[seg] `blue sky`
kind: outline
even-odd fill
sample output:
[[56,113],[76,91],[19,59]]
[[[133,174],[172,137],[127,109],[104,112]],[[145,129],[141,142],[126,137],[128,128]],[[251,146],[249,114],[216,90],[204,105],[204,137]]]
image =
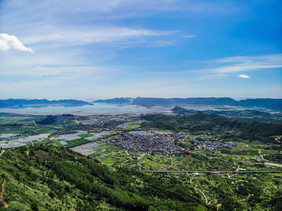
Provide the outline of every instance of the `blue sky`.
[[281,1],[257,0],[244,1],[218,0],[102,0],[39,0],[0,0],[0,98],[46,98],[50,99],[69,98],[85,99],[90,98],[135,97],[190,97],[277,98],[282,98],[282,5]]

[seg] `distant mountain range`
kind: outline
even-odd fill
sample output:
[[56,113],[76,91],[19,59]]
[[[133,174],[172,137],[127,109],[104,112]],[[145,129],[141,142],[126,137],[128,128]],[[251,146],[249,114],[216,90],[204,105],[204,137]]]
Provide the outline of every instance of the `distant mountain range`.
[[15,108],[32,107],[36,107],[55,106],[77,106],[90,105],[92,104],[84,101],[68,99],[60,100],[55,100],[51,101],[44,99],[8,99],[6,100],[0,100],[0,108]]
[[[241,100],[237,101],[231,98],[226,97],[224,98],[217,98],[213,97],[207,98],[148,98],[139,97],[135,98],[115,98],[111,99],[99,100],[94,101],[94,103],[106,103],[115,104],[132,105],[136,105],[148,107],[155,106],[165,106],[167,107],[182,106],[182,107],[194,105],[211,106],[239,106],[249,108],[258,108],[269,109],[274,111],[278,111],[282,112],[282,99],[272,99],[268,98],[254,99]],[[57,106],[76,106],[91,105],[91,103],[85,101],[69,99],[55,100],[50,101],[46,99],[8,99],[4,100],[0,100],[0,108],[13,108],[34,107]]]
[[282,111],[282,99],[272,99],[268,98],[252,99],[241,100],[237,101],[231,98],[226,97],[222,98],[217,98],[213,97],[207,98],[146,98],[139,97],[135,98],[117,98],[102,100],[97,100],[93,102],[98,103],[103,103],[124,104],[128,104],[144,106],[150,107],[151,106],[181,106],[190,105],[225,106],[239,106],[251,108],[256,107],[269,109],[277,111]]

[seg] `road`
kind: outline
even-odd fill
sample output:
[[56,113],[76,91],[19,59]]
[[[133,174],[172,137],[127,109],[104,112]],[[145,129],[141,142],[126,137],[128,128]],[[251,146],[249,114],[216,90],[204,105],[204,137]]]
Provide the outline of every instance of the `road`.
[[200,173],[205,174],[209,173],[214,174],[246,174],[250,173],[252,174],[269,173],[282,173],[282,171],[200,171],[190,171],[188,170],[184,171],[166,170],[139,170],[140,172],[151,173]]

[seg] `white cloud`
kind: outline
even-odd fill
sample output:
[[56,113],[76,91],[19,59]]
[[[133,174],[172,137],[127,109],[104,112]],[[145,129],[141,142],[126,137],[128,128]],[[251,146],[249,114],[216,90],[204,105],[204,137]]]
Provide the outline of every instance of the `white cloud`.
[[209,73],[209,78],[212,73],[215,76],[225,76],[228,74],[243,72],[249,71],[270,70],[280,68],[282,67],[282,54],[275,54],[271,55],[268,55],[248,57],[248,56],[233,57],[229,57],[221,59],[209,61],[204,61],[211,66],[217,66],[213,68],[192,69],[188,70],[176,70],[163,72],[155,72],[141,73],[144,74],[168,74],[193,73],[191,72],[198,73]]
[[219,73],[232,73],[236,72],[251,71],[263,69],[280,68],[282,67],[282,65],[273,65],[269,64],[269,65],[258,64],[252,63],[254,64],[241,63],[243,64],[238,64],[226,66],[219,67],[217,68],[211,69],[211,71]]
[[21,1],[15,0],[11,0],[5,2],[4,6],[9,6],[13,8],[22,8],[23,5],[28,5],[30,6],[20,13],[29,13],[30,11],[42,13],[42,12],[50,14],[56,14],[60,13],[65,14],[73,14],[81,12],[89,11],[94,12],[98,12],[111,15],[114,12],[120,11],[123,13],[128,11],[139,12],[137,11],[144,13],[144,10],[161,11],[187,11],[207,14],[208,13],[214,13],[218,14],[230,12],[231,13],[244,11],[244,4],[235,2],[231,2],[225,3],[225,1],[220,2],[214,1],[204,1],[182,0],[133,0],[135,1],[129,0],[85,0],[81,1],[75,0],[59,0],[61,1],[53,0],[44,1],[22,0]]
[[274,54],[270,55],[252,56],[241,56],[229,57],[221,59],[216,60],[213,62],[220,63],[255,63],[253,62],[260,63],[267,63],[271,62],[273,64],[282,64],[282,54]]
[[12,49],[18,50],[21,51],[33,53],[34,51],[30,48],[25,47],[22,42],[20,42],[18,38],[16,36],[5,34],[7,33],[0,33],[0,50],[5,51]]
[[281,68],[282,66],[282,54],[275,54],[271,55],[253,56],[247,57],[249,56],[229,57],[213,61],[214,64],[220,64],[220,67],[215,67],[217,68],[210,69],[210,71],[220,73],[233,73],[238,72],[253,71],[265,69],[270,69]]
[[163,31],[144,29],[139,29],[124,27],[108,27],[92,29],[90,30],[87,28],[72,27],[72,29],[65,28],[51,27],[47,27],[45,28],[40,28],[40,30],[36,31],[33,30],[33,33],[29,35],[23,37],[24,43],[31,43],[54,42],[58,42],[66,44],[67,43],[71,45],[76,45],[92,43],[99,43],[112,42],[124,40],[140,38],[140,37],[159,36],[163,36],[172,34],[177,31]]
[[185,35],[182,37],[187,38],[195,38],[197,36],[194,34],[190,34],[192,35]]
[[250,76],[242,74],[241,74],[237,77],[241,78],[248,79],[250,78]]

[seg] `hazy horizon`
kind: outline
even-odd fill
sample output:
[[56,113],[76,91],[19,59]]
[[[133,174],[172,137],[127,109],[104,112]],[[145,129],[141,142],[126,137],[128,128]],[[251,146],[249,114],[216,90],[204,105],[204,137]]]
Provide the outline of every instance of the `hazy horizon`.
[[237,101],[249,99],[282,99],[282,98],[262,98],[264,97],[252,98],[248,97],[236,98],[223,96],[219,97],[212,97],[214,96],[208,97],[166,97],[168,98],[162,97],[154,97],[142,96],[138,96],[136,97],[122,97],[104,98],[0,98],[0,100],[17,99],[29,100],[33,100],[37,99],[39,100],[43,100],[45,99],[50,101],[57,100],[80,100],[88,102],[93,102],[97,100],[103,100],[119,98],[157,98],[166,99],[177,98],[181,99],[190,98],[230,98]]

